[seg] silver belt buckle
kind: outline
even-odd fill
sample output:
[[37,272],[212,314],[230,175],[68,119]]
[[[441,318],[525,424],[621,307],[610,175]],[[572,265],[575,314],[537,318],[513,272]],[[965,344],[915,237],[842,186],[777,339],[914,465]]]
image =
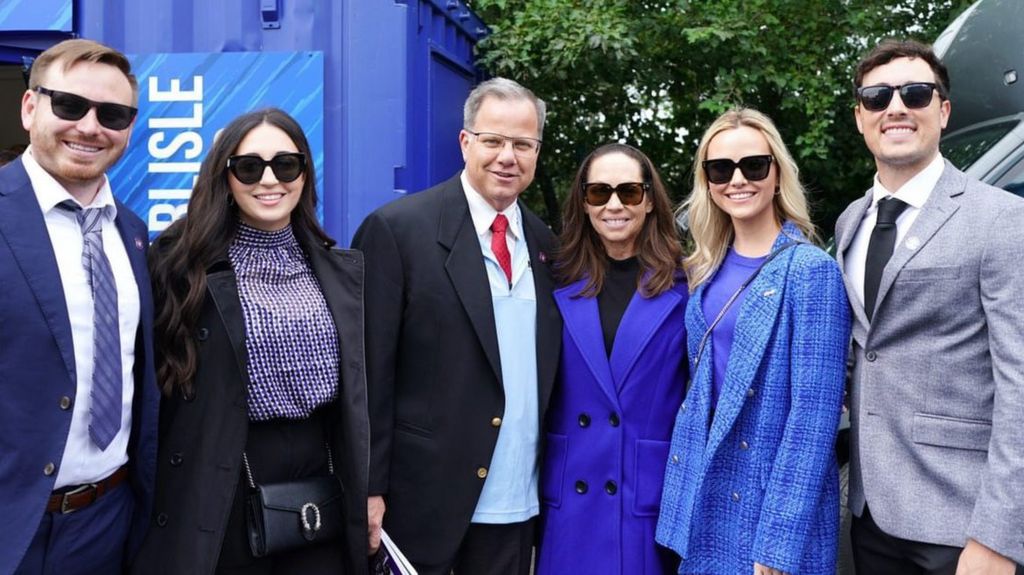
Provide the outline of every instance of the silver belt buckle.
[[86,484],[63,494],[61,505],[61,514],[68,514],[77,511],[77,509],[69,509],[71,503],[69,497],[75,495],[85,492],[90,489],[96,489],[97,483]]

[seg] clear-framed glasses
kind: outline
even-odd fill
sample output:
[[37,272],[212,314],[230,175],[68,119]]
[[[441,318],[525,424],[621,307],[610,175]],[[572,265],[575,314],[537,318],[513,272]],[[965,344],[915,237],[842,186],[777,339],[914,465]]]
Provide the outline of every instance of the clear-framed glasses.
[[541,146],[542,141],[538,139],[526,137],[512,137],[490,132],[475,132],[468,130],[466,131],[475,137],[478,143],[486,149],[497,151],[503,150],[507,142],[511,142],[513,151],[516,156],[527,157],[537,155]]

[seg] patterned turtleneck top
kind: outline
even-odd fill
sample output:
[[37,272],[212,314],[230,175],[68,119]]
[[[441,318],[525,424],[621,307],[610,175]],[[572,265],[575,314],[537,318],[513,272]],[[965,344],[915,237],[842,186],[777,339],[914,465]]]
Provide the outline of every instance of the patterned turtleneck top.
[[290,226],[275,232],[261,231],[238,221],[236,235],[229,249],[229,258],[235,273],[244,317],[248,360],[248,408],[250,421],[263,421],[277,418],[298,419],[310,416],[315,409],[335,399],[339,383],[339,344],[335,324],[318,282]]

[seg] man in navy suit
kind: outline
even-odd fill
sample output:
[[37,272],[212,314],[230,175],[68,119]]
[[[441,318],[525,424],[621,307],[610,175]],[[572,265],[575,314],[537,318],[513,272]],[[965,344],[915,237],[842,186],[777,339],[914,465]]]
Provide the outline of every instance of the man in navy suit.
[[141,220],[115,199],[105,173],[124,153],[134,122],[139,89],[128,62],[122,53],[89,40],[68,40],[45,51],[35,61],[21,107],[22,126],[30,133],[30,146],[19,159],[0,169],[0,372],[0,512],[5,527],[0,531],[0,573],[120,573],[144,534],[152,500],[159,394],[153,373],[152,302],[146,265],[147,229]]

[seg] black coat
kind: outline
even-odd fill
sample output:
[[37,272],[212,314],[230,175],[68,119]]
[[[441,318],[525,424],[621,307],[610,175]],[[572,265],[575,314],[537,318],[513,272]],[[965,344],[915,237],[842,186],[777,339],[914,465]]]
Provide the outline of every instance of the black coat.
[[[192,396],[187,398],[177,391],[164,399],[161,411],[155,502],[151,527],[133,567],[134,573],[205,574],[215,570],[242,467],[242,456],[248,433],[247,392],[248,379],[244,319],[234,271],[225,258],[207,270],[207,294],[195,334],[199,355]],[[340,346],[339,371],[341,378],[338,398],[332,406],[332,447],[336,473],[344,484],[347,525],[344,544],[346,561],[338,573],[367,573],[367,497],[369,432],[363,346],[363,264],[360,252],[315,246],[304,246],[336,325]]]
[[[480,246],[459,175],[437,186],[391,203],[367,217],[352,242],[366,254],[367,359],[372,435],[370,493],[385,495],[384,528],[414,563],[441,565],[454,556],[474,513],[484,482],[477,471],[490,465],[499,430],[492,422],[504,415],[505,401],[491,291]],[[523,224],[535,283],[539,421],[543,422],[555,376],[560,348],[561,320],[551,294],[553,283],[549,266],[555,239],[542,220],[522,206]]]

